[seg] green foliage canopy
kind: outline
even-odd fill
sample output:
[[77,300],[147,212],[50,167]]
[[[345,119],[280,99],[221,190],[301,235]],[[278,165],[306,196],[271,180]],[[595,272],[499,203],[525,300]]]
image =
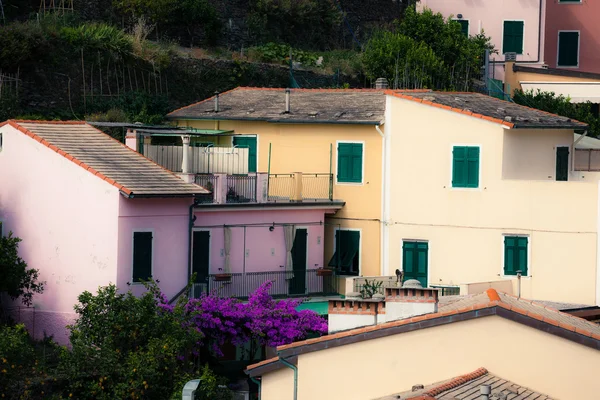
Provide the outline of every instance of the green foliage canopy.
[[21,298],[21,302],[27,306],[31,306],[34,293],[43,293],[45,282],[39,281],[39,271],[36,269],[28,269],[27,264],[18,254],[18,250],[21,239],[12,235],[12,231],[6,236],[0,237],[0,293],[5,292],[13,299]]

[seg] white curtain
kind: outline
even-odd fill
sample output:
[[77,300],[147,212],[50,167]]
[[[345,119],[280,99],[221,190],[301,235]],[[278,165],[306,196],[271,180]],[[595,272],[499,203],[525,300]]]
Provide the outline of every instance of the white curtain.
[[294,277],[293,270],[293,265],[292,250],[295,238],[296,230],[294,225],[286,225],[282,228],[284,229],[284,233],[286,252],[286,258],[285,269],[287,273],[286,275],[286,279],[291,279]]
[[224,254],[225,258],[224,263],[223,273],[229,274],[231,273],[230,262],[231,239],[231,228],[229,227],[225,227],[224,230]]

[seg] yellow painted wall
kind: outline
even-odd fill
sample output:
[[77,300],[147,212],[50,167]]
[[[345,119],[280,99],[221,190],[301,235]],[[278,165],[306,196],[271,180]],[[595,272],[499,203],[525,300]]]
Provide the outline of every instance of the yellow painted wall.
[[[267,172],[269,167],[269,147],[271,147],[271,158],[270,173],[275,174],[283,174],[295,172],[312,173],[330,173],[330,149],[334,150],[331,165],[334,176],[334,198],[345,201],[346,205],[333,217],[327,219],[326,242],[325,260],[327,264],[333,255],[334,231],[339,226],[343,229],[357,229],[361,231],[360,267],[362,275],[380,275],[380,230],[382,179],[382,138],[373,125],[294,124],[275,124],[263,122],[243,121],[200,121],[184,120],[178,122],[180,126],[209,129],[233,130],[237,134],[258,134],[258,172]],[[364,142],[363,184],[337,184],[335,180],[337,165],[337,141],[357,141]]]
[[[544,332],[495,316],[455,323],[391,336],[300,355],[298,361],[298,400],[365,400],[381,397],[408,390],[415,384],[431,384],[471,372],[481,367],[500,377],[558,399],[575,400],[590,398],[590,393],[595,393],[600,352]],[[288,399],[294,376],[286,371],[285,375],[278,373],[269,373],[263,376],[262,400],[275,400]]]
[[[429,240],[429,284],[456,285],[475,282],[511,279],[516,294],[516,277],[503,277],[504,234],[529,235],[529,277],[522,280],[522,294],[525,298],[595,304],[598,185],[596,180],[555,182],[555,146],[572,144],[572,131],[507,130],[497,124],[444,110],[425,106],[412,101],[394,98],[392,102],[393,115],[403,116],[392,120],[391,196],[390,253],[390,271],[402,266],[401,246],[404,239]],[[452,145],[479,145],[481,170],[479,189],[459,189],[451,187]],[[581,179],[575,173],[569,179]]]

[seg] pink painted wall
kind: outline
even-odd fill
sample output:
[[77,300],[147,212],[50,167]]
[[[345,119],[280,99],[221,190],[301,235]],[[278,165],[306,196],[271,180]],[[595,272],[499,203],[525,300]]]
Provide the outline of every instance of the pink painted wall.
[[0,218],[4,223],[4,231],[12,230],[15,235],[23,239],[20,246],[20,254],[30,267],[39,269],[41,279],[46,281],[45,293],[34,296],[35,316],[32,311],[21,310],[21,320],[27,323],[32,332],[35,320],[35,337],[43,337],[43,329],[61,343],[67,342],[65,326],[75,317],[73,308],[79,294],[86,290],[95,292],[98,287],[116,281],[117,245],[118,189],[97,177],[43,145],[6,124],[0,130],[3,134],[3,146],[0,152]]
[[159,285],[162,291],[170,298],[180,291],[187,283],[187,273],[188,237],[189,227],[188,222],[191,199],[127,199],[121,196],[119,200],[118,235],[119,239],[117,284],[119,288],[124,291],[131,289],[134,294],[139,295],[145,290],[142,284],[135,284],[127,285],[127,281],[132,283],[133,241],[133,231],[153,231],[152,253],[153,278],[160,281]]
[[[221,255],[224,247],[224,236],[222,227],[207,227],[218,225],[238,225],[264,223],[269,224],[296,224],[297,228],[307,228],[308,232],[307,245],[308,252],[307,269],[316,269],[322,267],[324,262],[324,225],[310,225],[310,223],[318,223],[324,220],[324,210],[300,209],[291,210],[237,211],[224,211],[208,212],[196,211],[195,230],[207,230],[211,231],[210,273],[219,273],[224,264],[224,257]],[[232,273],[245,272],[279,271],[284,270],[286,255],[283,227],[276,225],[272,233],[267,226],[247,226],[246,231],[244,248],[244,227],[232,227],[230,262]]]
[[600,73],[600,25],[598,21],[600,17],[600,2],[597,0],[584,0],[580,3],[558,3],[558,0],[547,0],[546,11],[545,43],[546,61],[550,67],[557,67],[558,35],[559,30],[580,30],[579,68],[567,68],[578,71]]
[[[541,61],[532,65],[542,64],[544,59],[543,52],[544,48],[543,41],[544,37],[542,29],[540,52],[542,53],[538,59],[538,44],[540,40],[540,29],[539,23],[540,3],[546,0],[499,0],[495,1],[479,0],[421,0],[418,4],[419,9],[428,8],[445,16],[456,18],[457,14],[462,14],[464,20],[469,20],[469,35],[476,35],[483,30],[487,36],[491,37],[492,43],[498,52],[490,58],[497,61],[505,61],[502,54],[503,26],[504,20],[524,20],[524,40],[523,55],[517,55],[517,61],[531,62],[539,59]],[[504,64],[496,64],[495,79],[504,79]],[[544,20],[542,15],[542,26]]]

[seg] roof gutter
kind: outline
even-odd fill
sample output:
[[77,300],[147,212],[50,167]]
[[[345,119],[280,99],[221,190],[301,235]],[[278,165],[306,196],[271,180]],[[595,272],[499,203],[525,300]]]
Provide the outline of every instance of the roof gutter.
[[574,171],[575,171],[575,156],[576,146],[583,138],[587,136],[588,132],[588,130],[586,130],[578,139],[573,142],[571,149],[572,154],[571,159],[571,170]]
[[122,191],[121,192],[122,195],[128,198],[149,198],[147,199],[156,198],[185,198],[194,197],[198,195],[202,193],[192,193],[170,194],[136,194],[132,192],[132,193],[128,194]]
[[171,117],[169,118],[183,121],[187,120],[200,121],[254,121],[272,123],[295,124],[326,124],[349,125],[381,125],[383,121],[368,121],[364,120],[354,121],[326,120],[314,120],[316,119],[302,120],[276,119],[259,118],[237,117],[229,117],[220,115],[219,118],[201,117],[191,117],[187,116],[181,117]]
[[514,124],[513,129],[563,129],[582,130],[586,130],[590,127],[587,125],[582,126],[564,125],[551,126],[547,125],[530,125]]

